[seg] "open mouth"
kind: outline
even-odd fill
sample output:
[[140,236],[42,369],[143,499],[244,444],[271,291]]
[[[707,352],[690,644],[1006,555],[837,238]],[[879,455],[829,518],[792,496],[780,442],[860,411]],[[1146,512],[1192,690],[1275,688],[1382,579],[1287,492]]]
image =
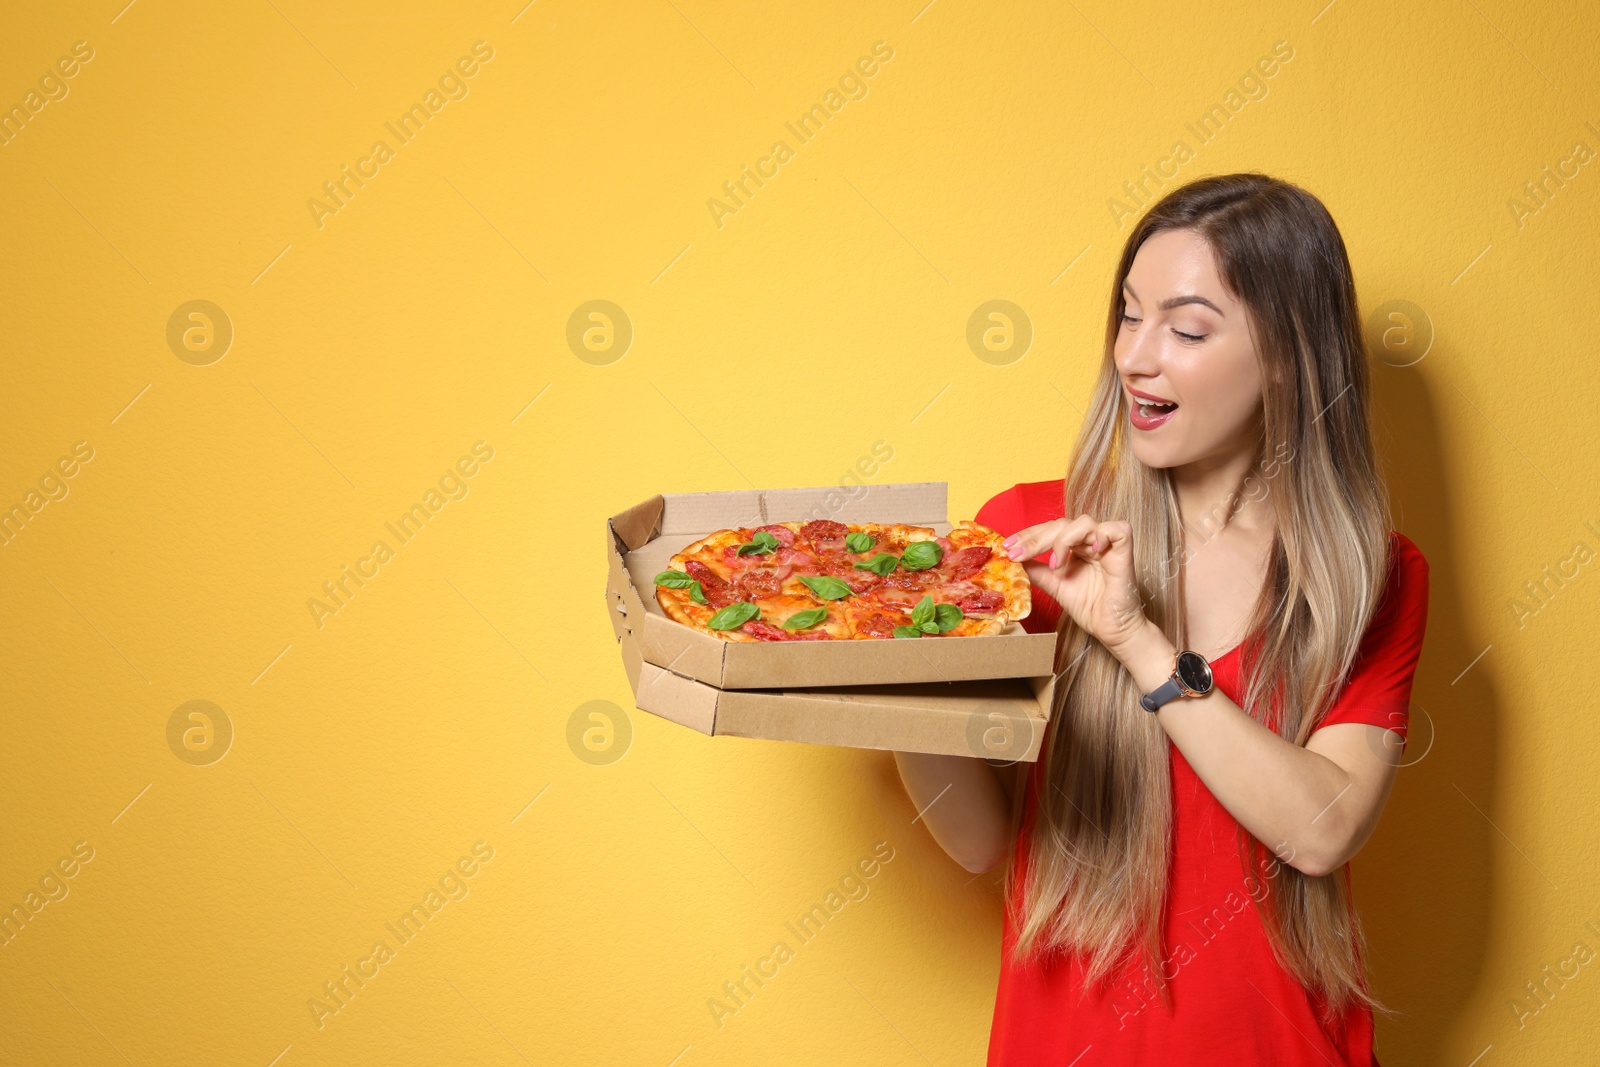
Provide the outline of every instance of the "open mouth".
[[1135,395],[1130,395],[1130,420],[1135,428],[1143,430],[1153,429],[1171,418],[1178,408],[1177,403],[1158,401]]

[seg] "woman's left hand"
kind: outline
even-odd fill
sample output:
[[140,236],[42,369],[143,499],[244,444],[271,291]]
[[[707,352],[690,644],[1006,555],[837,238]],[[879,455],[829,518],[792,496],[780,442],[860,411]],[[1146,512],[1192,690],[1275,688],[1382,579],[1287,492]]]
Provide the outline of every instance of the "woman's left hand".
[[[1147,620],[1135,578],[1130,524],[1124,521],[1098,521],[1086,514],[1073,519],[1062,518],[1027,527],[1003,540],[1011,559],[1021,559],[1031,581],[1057,601],[1076,623],[1114,652],[1141,631]],[[1048,563],[1039,563],[1032,558],[1049,551]]]

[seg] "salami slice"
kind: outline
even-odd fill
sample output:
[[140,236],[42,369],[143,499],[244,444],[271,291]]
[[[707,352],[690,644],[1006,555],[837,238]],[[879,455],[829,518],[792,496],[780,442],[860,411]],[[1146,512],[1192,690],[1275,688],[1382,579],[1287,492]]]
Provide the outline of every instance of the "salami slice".
[[721,608],[739,600],[739,596],[734,587],[705,564],[697,560],[690,560],[684,564],[685,572],[700,582],[708,602],[714,608]]
[[911,591],[924,591],[943,582],[943,577],[936,570],[910,571],[898,567],[883,578],[886,585]]
[[964,615],[993,615],[1003,604],[1005,599],[1003,594],[994,590],[984,590],[963,598],[958,604]]
[[854,631],[856,635],[872,638],[892,638],[894,628],[900,624],[897,617],[882,613],[874,613],[854,620]]
[[782,641],[787,636],[783,630],[759,619],[752,619],[742,624],[739,629],[743,632],[759,640],[770,641]]
[[872,599],[882,604],[909,611],[925,594],[919,590],[909,590],[893,585],[885,584],[874,590],[872,594]]
[[973,546],[958,550],[945,557],[941,568],[951,581],[966,579],[977,573],[986,565],[993,554],[993,550],[988,546]]
[[855,568],[855,556],[830,556],[823,559],[822,566],[826,573],[839,578],[847,583],[855,593],[860,594],[872,589],[883,582],[883,578],[873,572]]
[[830,637],[827,633],[813,632],[796,632],[788,631],[759,619],[752,619],[741,625],[740,630],[758,640],[765,641],[814,640],[826,640]]
[[975,582],[968,580],[960,580],[946,583],[931,591],[936,602],[944,603],[959,604],[964,598],[982,591],[982,587]]
[[777,571],[765,568],[747,570],[738,575],[732,584],[740,595],[739,599],[752,600],[761,597],[775,596],[780,590],[782,578]]
[[763,531],[772,535],[785,547],[793,547],[796,537],[795,532],[786,526],[774,524],[757,527],[756,531]]
[[821,552],[836,552],[844,550],[846,538],[850,531],[845,524],[831,520],[814,520],[802,525],[799,535]]
[[781,566],[788,566],[792,568],[792,573],[814,575],[822,573],[822,563],[817,556],[803,550],[792,548],[784,548],[774,553],[772,557],[774,564]]

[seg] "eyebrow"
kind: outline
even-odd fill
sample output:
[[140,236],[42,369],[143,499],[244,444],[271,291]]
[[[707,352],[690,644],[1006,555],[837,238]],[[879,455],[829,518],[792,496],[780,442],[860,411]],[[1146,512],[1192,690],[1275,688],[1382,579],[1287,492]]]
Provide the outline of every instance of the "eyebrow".
[[[1186,294],[1165,299],[1158,306],[1159,310],[1169,310],[1176,307],[1192,304],[1199,304],[1210,308],[1218,314],[1225,317],[1226,313],[1209,299],[1198,294]],[[1122,286],[1138,300],[1137,294],[1125,280]]]

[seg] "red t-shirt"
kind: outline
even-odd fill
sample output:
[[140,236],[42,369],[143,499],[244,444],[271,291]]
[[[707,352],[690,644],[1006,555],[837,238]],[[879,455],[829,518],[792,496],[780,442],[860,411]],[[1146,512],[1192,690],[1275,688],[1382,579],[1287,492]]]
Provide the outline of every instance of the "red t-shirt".
[[[1002,962],[988,1053],[989,1067],[1080,1064],[1258,1064],[1350,1067],[1374,1065],[1372,1011],[1357,1004],[1328,1027],[1320,1019],[1321,1003],[1277,963],[1248,886],[1236,843],[1237,822],[1214,797],[1169,738],[1174,805],[1173,848],[1165,910],[1162,956],[1172,995],[1171,1010],[1148,981],[1138,955],[1126,961],[1120,975],[1079,1001],[1083,970],[1079,957],[1059,955],[1027,965],[1012,959],[1016,936],[1010,902],[1003,926]],[[1385,596],[1364,638],[1351,677],[1322,724],[1369,722],[1405,734],[1413,678],[1426,624],[1428,563],[1411,540],[1392,533],[1393,561]],[[976,514],[977,521],[1005,534],[1063,515],[1063,481],[1019,484],[993,498]],[[1214,684],[1238,704],[1242,697],[1237,647],[1212,663]],[[1023,625],[1029,632],[1050,632],[1060,617],[1061,606],[1035,586],[1034,611]],[[1026,859],[1043,759],[1030,769],[1018,857]],[[1258,869],[1255,891],[1258,896],[1278,884]]]

